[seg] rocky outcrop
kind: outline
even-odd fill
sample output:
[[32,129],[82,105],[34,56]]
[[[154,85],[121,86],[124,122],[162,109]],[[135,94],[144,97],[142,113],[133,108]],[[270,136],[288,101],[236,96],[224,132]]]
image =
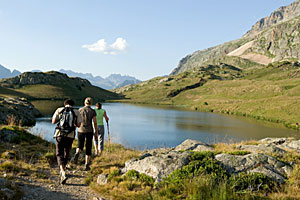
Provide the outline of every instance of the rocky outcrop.
[[[300,53],[299,49],[300,39],[299,33],[300,21],[299,17],[300,13],[300,0],[298,0],[288,6],[281,7],[275,11],[269,16],[258,21],[242,38],[222,44],[217,46],[202,50],[200,50],[186,56],[180,60],[177,67],[172,71],[170,75],[175,75],[207,64],[214,60],[226,55],[233,56],[238,56],[239,58],[249,60],[258,64],[266,65],[272,62],[288,59],[300,59]],[[241,63],[237,63],[237,66],[242,68]]]
[[155,180],[159,182],[164,178],[170,174],[177,169],[182,167],[188,163],[189,152],[184,152],[170,151],[169,153],[163,154],[151,155],[143,156],[142,159],[134,159],[130,160],[125,163],[125,168],[123,168],[122,172],[125,173],[129,171],[130,170],[135,170],[139,172],[139,173],[143,173],[154,178],[155,178]]
[[241,172],[249,172],[247,173],[257,172],[262,173],[277,181],[282,182],[286,181],[285,180],[285,176],[290,174],[292,170],[292,168],[286,164],[277,160],[277,159],[271,156],[264,154],[255,153],[253,154],[249,154],[244,156],[240,156],[225,154],[220,154],[215,156],[215,159],[219,161],[224,168],[230,173],[233,174],[237,174]]
[[187,139],[175,148],[175,151],[213,151],[214,149],[214,148],[206,144],[199,141],[188,139]]
[[35,118],[41,116],[41,114],[30,102],[25,99],[21,98],[0,98],[0,124],[16,125],[21,126],[32,126],[36,124]]
[[69,77],[65,74],[54,71],[44,73],[42,72],[26,72],[21,74],[21,75],[11,78],[4,79],[0,80],[0,86],[8,88],[20,88],[23,86],[28,85],[47,84],[51,85],[60,84],[64,84],[68,85],[69,84],[73,84],[78,85],[78,87],[90,86],[91,85],[89,81],[88,80],[75,77]]
[[278,9],[272,13],[271,14],[270,16],[260,19],[244,36],[245,37],[251,36],[255,35],[268,28],[281,22],[283,22],[293,18],[299,15],[300,15],[300,0],[297,0],[291,4],[287,6],[283,6]]
[[[236,146],[236,150],[246,150],[251,152],[246,155],[233,155],[226,153],[218,153],[214,158],[229,174],[237,174],[242,172],[249,173],[259,172],[278,182],[283,183],[289,176],[293,168],[293,163],[282,162],[272,155],[278,155],[282,156],[289,151],[300,151],[300,140],[295,140],[291,138],[267,138],[262,140],[261,140],[255,145],[242,145]],[[179,145],[173,148],[164,148],[149,150],[145,152],[139,159],[134,159],[130,160],[125,163],[125,168],[122,169],[122,173],[126,173],[130,170],[134,170],[152,177],[158,182],[162,180],[174,171],[188,164],[190,160],[189,158],[195,151],[214,151],[213,147],[202,142],[188,139],[183,142]]]

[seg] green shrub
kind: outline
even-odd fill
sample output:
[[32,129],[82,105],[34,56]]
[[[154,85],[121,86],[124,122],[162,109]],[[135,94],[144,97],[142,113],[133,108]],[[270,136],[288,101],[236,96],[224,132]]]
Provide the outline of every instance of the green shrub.
[[234,155],[241,155],[241,156],[250,154],[252,152],[246,151],[232,151],[234,152],[230,152],[227,154]]
[[273,190],[274,189],[276,185],[275,181],[268,177],[264,174],[260,173],[253,173],[247,174],[243,172],[244,173],[240,173],[237,175],[233,175],[229,178],[228,182],[231,188],[235,191],[249,191],[247,192],[262,191],[269,192]]
[[130,170],[126,173],[125,177],[128,179],[132,180],[136,180],[146,184],[146,185],[153,186],[155,181],[153,178],[143,173],[140,173],[134,170]]
[[108,176],[108,180],[111,180],[112,178],[120,175],[120,170],[118,169],[116,169],[112,171]]

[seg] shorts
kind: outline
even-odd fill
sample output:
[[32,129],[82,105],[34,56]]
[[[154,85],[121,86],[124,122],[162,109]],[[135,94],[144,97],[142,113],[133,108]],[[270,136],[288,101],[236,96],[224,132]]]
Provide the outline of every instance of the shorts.
[[85,142],[86,154],[87,155],[91,155],[92,150],[92,146],[93,132],[88,132],[84,133],[78,132],[78,147],[81,151],[82,149],[83,151],[84,145]]

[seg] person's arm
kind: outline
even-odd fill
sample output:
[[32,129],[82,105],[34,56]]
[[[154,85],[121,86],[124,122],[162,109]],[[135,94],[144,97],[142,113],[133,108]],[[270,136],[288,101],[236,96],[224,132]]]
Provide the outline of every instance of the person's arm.
[[93,117],[93,122],[95,130],[95,137],[99,138],[98,137],[98,128],[97,123],[96,116]]
[[106,110],[104,113],[104,117],[106,121],[107,124],[109,120],[109,119],[106,113]]
[[58,110],[56,110],[52,118],[52,124],[56,124],[57,123],[59,119],[58,114]]

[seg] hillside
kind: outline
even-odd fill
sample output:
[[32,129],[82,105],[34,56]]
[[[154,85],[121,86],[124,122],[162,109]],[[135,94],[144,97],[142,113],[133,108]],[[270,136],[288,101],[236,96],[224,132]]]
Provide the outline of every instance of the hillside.
[[227,56],[237,56],[244,59],[250,60],[257,63],[266,65],[273,62],[279,61],[283,59],[290,59],[299,60],[300,52],[299,48],[300,40],[299,28],[300,26],[300,20],[298,16],[300,13],[300,1],[298,0],[288,6],[281,7],[269,16],[258,21],[242,38],[219,45],[208,49],[197,51],[181,59],[178,65],[170,74],[173,75],[187,71],[204,64],[212,59]]
[[59,99],[72,98],[78,100],[82,100],[86,97],[89,96],[96,100],[104,101],[105,100],[120,99],[121,97],[114,93],[92,85],[88,80],[83,79],[79,78],[69,77],[65,74],[53,71],[44,73],[42,72],[25,72],[18,76],[12,78],[2,79],[0,81],[0,96],[5,97],[9,96],[18,97],[25,97],[28,99]]
[[254,66],[246,68],[240,68],[236,66],[226,64],[214,65],[208,65],[204,67],[199,67],[189,71],[167,77],[157,77],[130,87],[121,88],[116,91],[126,96],[128,102],[155,104],[160,104],[184,107],[188,109],[203,111],[232,114],[250,117],[284,124],[285,126],[296,128],[296,123],[299,122],[299,113],[300,107],[299,103],[300,89],[300,64],[297,62],[286,62],[279,62],[265,66]]

